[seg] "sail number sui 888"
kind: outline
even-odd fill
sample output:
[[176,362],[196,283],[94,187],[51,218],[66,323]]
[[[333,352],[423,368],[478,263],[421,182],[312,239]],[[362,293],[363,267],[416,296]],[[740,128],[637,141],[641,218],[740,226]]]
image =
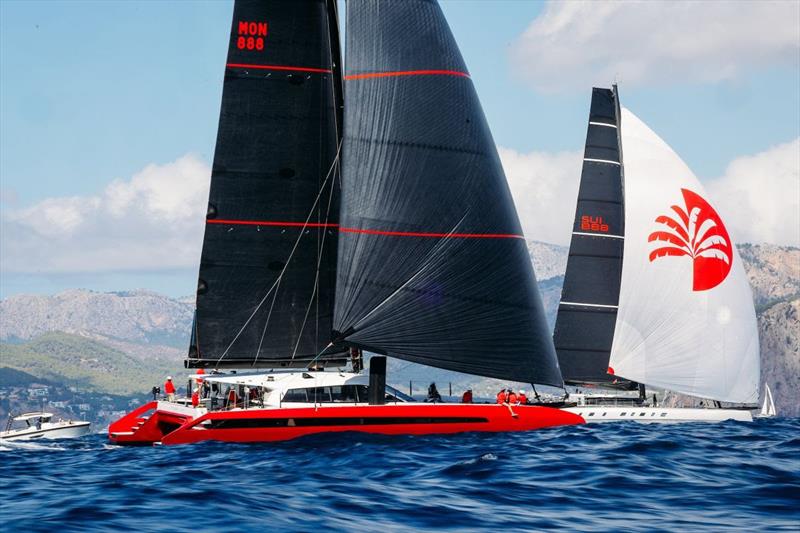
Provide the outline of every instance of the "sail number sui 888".
[[606,224],[601,216],[595,216],[583,215],[581,218],[581,223],[580,227],[582,231],[591,231],[607,233],[609,230],[608,224]]

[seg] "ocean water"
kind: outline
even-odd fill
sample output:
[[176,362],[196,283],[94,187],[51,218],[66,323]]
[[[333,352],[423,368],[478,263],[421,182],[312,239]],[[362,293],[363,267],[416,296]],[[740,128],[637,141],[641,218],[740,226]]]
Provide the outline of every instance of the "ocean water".
[[532,531],[554,529],[569,531],[697,531],[701,530],[800,531],[800,419],[771,419],[745,423],[654,425],[623,423],[569,427],[515,434],[470,434],[424,437],[389,437],[352,433],[311,437],[284,443],[247,445],[212,443],[172,447],[115,447],[99,434],[77,440],[0,444],[0,530],[5,531],[304,531],[378,531],[481,530]]

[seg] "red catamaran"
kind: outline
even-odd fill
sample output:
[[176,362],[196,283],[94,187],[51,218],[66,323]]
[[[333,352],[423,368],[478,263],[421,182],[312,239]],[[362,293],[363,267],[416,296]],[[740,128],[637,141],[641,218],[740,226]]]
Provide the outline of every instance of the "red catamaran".
[[[231,369],[269,369],[268,373],[194,375],[200,387],[195,403],[159,401],[147,404],[111,425],[108,436],[114,443],[183,443],[210,440],[245,442],[285,440],[312,433],[350,431],[390,434],[426,434],[471,431],[518,431],[583,422],[581,416],[544,406],[419,403],[386,386],[386,356],[481,376],[557,386],[564,386],[523,236],[503,171],[472,81],[437,2],[425,0],[394,2],[351,0],[347,8],[347,71],[342,73],[336,0],[237,0],[234,9],[197,292],[196,313],[186,368]],[[372,352],[369,375],[361,374],[361,350]],[[351,359],[354,372],[338,372]]]

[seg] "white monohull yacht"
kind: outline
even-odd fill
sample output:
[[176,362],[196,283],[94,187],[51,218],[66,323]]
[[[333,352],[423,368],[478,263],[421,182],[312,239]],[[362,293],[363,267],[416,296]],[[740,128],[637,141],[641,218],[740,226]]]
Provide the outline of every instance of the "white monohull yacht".
[[[616,85],[612,89],[594,88],[582,172],[568,261],[554,335],[561,370],[567,384],[597,389],[638,391],[638,394],[599,392],[572,396],[577,405],[568,409],[589,422],[627,420],[646,422],[720,421],[730,419],[749,422],[759,399],[760,354],[756,317],[750,288],[741,259],[723,221],[699,180],[671,148],[628,109],[621,108]],[[669,407],[652,395],[652,388],[702,399],[702,408]]]

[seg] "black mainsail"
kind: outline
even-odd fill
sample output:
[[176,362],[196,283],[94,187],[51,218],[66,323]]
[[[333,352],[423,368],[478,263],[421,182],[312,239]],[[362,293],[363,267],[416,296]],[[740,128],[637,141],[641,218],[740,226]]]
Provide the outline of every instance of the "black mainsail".
[[357,0],[348,2],[341,219],[334,325],[338,342],[422,364],[479,375],[559,386],[563,384],[521,228],[496,149],[467,69],[437,2],[424,0],[391,1]]
[[555,328],[554,340],[563,377],[568,384],[595,384],[623,388],[634,388],[636,384],[616,378],[608,365],[618,308],[624,243],[624,176],[619,132],[620,124],[619,102],[615,85],[613,89],[593,88],[589,120],[580,185],[567,266]]
[[234,9],[198,285],[196,315],[187,367],[258,367],[307,366],[330,341],[334,290],[338,215],[338,171],[336,167],[341,90],[339,70],[339,38],[335,15],[335,0],[237,0]]

